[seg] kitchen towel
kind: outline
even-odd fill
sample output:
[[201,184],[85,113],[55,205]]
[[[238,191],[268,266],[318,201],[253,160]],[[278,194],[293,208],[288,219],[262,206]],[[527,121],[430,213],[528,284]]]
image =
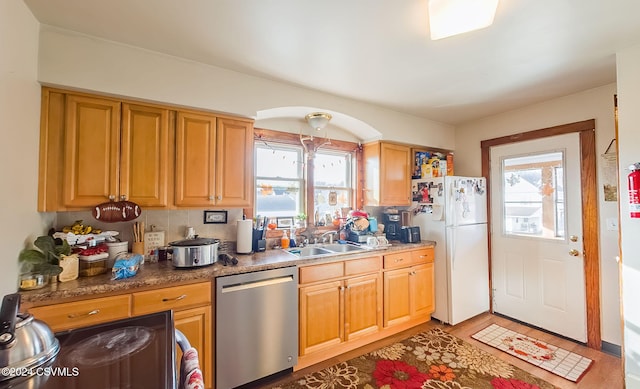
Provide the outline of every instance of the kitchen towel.
[[239,254],[248,254],[252,252],[253,221],[249,219],[250,220],[237,220],[237,233],[236,252]]

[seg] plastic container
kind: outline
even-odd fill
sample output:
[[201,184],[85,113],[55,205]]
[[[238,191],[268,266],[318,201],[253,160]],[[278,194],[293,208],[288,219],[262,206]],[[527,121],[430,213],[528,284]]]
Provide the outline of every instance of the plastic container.
[[109,257],[109,253],[103,253],[90,256],[79,256],[79,276],[94,276],[98,275],[103,274],[110,270],[111,266],[108,265]]
[[288,249],[290,244],[290,240],[289,238],[286,230],[285,230],[281,239],[281,248],[286,249],[287,247]]

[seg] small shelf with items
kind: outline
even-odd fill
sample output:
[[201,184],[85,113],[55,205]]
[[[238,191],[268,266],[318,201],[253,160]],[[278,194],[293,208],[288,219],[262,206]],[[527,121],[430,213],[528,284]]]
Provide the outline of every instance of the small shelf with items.
[[412,179],[428,178],[454,175],[453,152],[449,150],[434,148],[412,148],[411,153],[413,160],[411,171]]

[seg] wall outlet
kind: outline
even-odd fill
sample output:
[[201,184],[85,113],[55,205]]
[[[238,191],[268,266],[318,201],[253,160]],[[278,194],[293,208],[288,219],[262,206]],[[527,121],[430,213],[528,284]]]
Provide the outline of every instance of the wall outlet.
[[618,231],[618,219],[616,218],[607,218],[606,221],[606,229],[610,231]]

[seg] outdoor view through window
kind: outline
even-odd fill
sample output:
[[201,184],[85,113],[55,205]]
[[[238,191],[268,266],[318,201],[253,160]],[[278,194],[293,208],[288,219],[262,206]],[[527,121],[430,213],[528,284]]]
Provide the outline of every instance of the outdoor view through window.
[[503,160],[502,166],[504,207],[503,212],[505,234],[554,239],[560,239],[565,237],[565,203],[563,166],[564,162],[564,152],[556,152],[507,158]]

